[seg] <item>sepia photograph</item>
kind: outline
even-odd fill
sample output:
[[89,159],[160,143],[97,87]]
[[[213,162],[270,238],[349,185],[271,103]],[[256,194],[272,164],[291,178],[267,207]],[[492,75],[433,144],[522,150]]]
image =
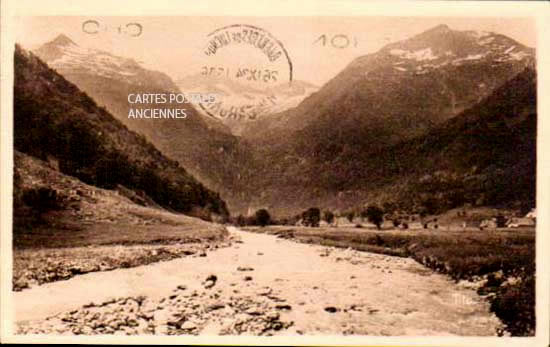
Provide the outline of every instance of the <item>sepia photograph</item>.
[[541,327],[537,298],[537,235],[541,211],[537,191],[537,143],[541,138],[538,104],[540,29],[534,16],[475,16],[292,15],[225,16],[212,11],[213,15],[15,15],[11,28],[10,65],[1,67],[13,71],[10,99],[12,124],[8,174],[10,185],[9,255],[10,279],[11,333],[16,337],[86,337],[88,342],[99,336],[203,337],[218,336],[290,337],[298,338],[316,337],[364,338],[363,345],[372,337],[452,337],[535,338]]

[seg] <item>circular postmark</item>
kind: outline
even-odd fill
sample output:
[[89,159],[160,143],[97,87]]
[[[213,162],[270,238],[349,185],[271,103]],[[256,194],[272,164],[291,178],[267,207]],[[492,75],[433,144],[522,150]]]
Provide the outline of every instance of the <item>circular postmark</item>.
[[216,95],[216,102],[206,103],[197,103],[201,111],[212,117],[230,123],[255,120],[263,114],[273,112],[283,100],[280,90],[284,90],[292,83],[293,73],[292,62],[288,53],[282,43],[267,31],[256,26],[244,24],[235,24],[222,27],[213,31],[206,36],[206,42],[203,48],[204,63],[201,67],[193,82],[196,87],[201,89],[202,93],[208,93]]

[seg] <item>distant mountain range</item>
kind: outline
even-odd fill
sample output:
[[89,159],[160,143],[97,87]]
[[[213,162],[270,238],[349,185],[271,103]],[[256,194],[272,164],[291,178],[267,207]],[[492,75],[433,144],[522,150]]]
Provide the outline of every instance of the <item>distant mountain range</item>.
[[[377,52],[357,58],[320,89],[303,81],[262,90],[228,80],[216,80],[193,76],[173,82],[164,74],[145,70],[132,60],[116,57],[104,52],[79,48],[64,35],[38,49],[36,53],[65,77],[91,96],[131,129],[144,135],[163,153],[176,160],[210,188],[219,191],[233,213],[245,213],[265,206],[276,214],[293,214],[312,206],[341,210],[369,203],[402,203],[409,210],[427,209],[432,204],[450,208],[459,203],[490,204],[533,203],[536,129],[535,51],[505,36],[492,32],[455,31],[442,24],[409,39],[387,45]],[[167,91],[198,91],[202,89],[214,90],[229,98],[260,98],[270,93],[285,101],[270,109],[264,110],[257,120],[248,122],[218,121],[189,106],[189,119],[154,122],[126,118],[129,107],[126,98],[128,93]],[[424,182],[429,182],[442,191],[426,191]],[[463,188],[451,189],[457,197],[447,197],[448,184]],[[493,187],[505,187],[506,195],[498,196]],[[509,178],[520,173],[520,178],[510,183]],[[510,138],[510,142],[502,143],[502,137]]]
[[[230,78],[206,76],[198,74],[180,79],[175,82],[183,92],[190,93],[215,93],[227,106],[225,107],[248,105],[252,106],[254,113],[259,115],[262,118],[281,112],[296,106],[305,98],[320,88],[308,82],[295,80],[291,82],[285,82],[272,86],[262,88],[249,85]],[[219,117],[222,123],[226,125],[234,135],[241,135],[253,123],[257,120],[242,119],[229,117]],[[196,108],[204,115],[208,115],[198,107]]]

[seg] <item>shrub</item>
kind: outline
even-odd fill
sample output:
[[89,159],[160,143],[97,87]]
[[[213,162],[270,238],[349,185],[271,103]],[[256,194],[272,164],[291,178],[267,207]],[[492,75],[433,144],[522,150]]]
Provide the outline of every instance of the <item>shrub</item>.
[[22,199],[25,204],[41,214],[53,210],[59,210],[64,208],[62,197],[58,195],[57,191],[53,189],[46,187],[40,187],[32,189],[25,190],[22,195]]
[[259,225],[263,227],[271,223],[271,217],[269,213],[266,209],[258,209],[255,214],[255,218],[257,225]]
[[381,224],[383,220],[384,211],[380,208],[379,207],[374,205],[371,205],[367,207],[367,208],[363,213],[364,216],[367,217],[370,222],[376,225],[377,229],[380,229]]
[[519,284],[505,287],[499,290],[502,292],[494,298],[491,303],[491,309],[506,325],[508,331],[514,336],[533,335],[536,327],[535,310],[535,278],[533,273],[532,275],[522,280]]
[[247,223],[246,218],[241,214],[240,213],[237,217],[235,223],[236,221],[237,226],[245,226]]
[[330,211],[326,210],[328,211],[324,211],[323,215],[323,219],[326,223],[331,224],[334,222],[334,214]]
[[302,213],[302,217],[303,223],[306,226],[317,227],[319,226],[320,216],[320,212],[319,208],[313,207],[312,207]]

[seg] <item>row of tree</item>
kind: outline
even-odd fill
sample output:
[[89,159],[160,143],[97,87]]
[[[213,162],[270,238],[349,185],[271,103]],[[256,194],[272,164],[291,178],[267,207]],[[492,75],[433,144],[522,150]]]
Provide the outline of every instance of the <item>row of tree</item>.
[[[272,217],[267,209],[258,209],[255,214],[251,216],[246,216],[240,215],[230,220],[230,222],[239,226],[244,226],[251,225],[256,226],[277,225],[296,225],[299,221],[303,226],[314,227],[319,227],[322,220],[329,225],[333,225],[336,217],[335,213],[329,210],[322,211],[316,207],[312,207],[299,214],[291,217],[276,219]],[[384,219],[384,210],[376,205],[371,205],[361,211],[358,215],[369,220],[372,224],[373,223],[379,230]],[[356,216],[355,212],[351,211],[345,214],[346,218],[352,223]]]

